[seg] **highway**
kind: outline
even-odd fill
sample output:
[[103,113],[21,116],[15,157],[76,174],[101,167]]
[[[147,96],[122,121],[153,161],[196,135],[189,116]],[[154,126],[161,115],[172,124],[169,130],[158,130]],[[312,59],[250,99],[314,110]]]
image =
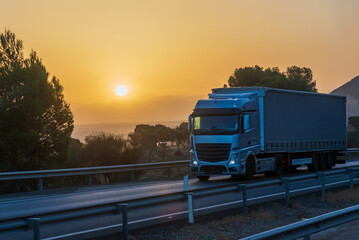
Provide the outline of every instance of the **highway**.
[[[64,211],[71,213],[73,209],[88,209],[99,204],[108,205],[116,203],[131,203],[135,199],[139,199],[158,196],[158,195],[176,193],[183,191],[183,180],[166,180],[164,181],[142,182],[133,182],[116,184],[52,190],[35,193],[5,195],[0,197],[0,223],[8,223],[14,220],[32,217],[51,217],[55,212]],[[113,226],[95,231],[85,236],[95,236],[104,232],[110,233],[119,229],[122,221],[121,214],[112,214],[93,215],[87,218],[80,218],[60,223],[54,222],[41,226],[41,239],[62,235],[67,239],[72,239],[64,234],[85,231],[89,229]],[[130,230],[139,227],[185,218],[187,214],[187,201],[173,201],[167,203],[138,208],[130,208],[128,214]],[[196,215],[240,206],[243,195],[239,192],[229,192],[218,195],[211,195],[204,197],[196,198],[194,204]],[[243,184],[249,181],[240,181],[226,177],[216,177],[208,182],[200,182],[196,179],[189,179],[189,190],[199,192],[203,188],[217,186],[224,186],[233,183]],[[274,185],[248,190],[248,197],[254,201],[259,200],[265,196],[277,198],[283,198],[283,185]],[[293,194],[303,191],[312,192],[320,187],[320,179],[312,180],[308,179],[293,183],[291,187]],[[23,229],[4,232],[0,230],[0,239],[33,239],[33,233],[31,229]],[[328,182],[347,182],[347,177],[334,175],[326,177]],[[345,164],[338,164],[336,168],[340,168],[359,165],[356,161]],[[263,175],[259,175],[250,183],[268,181]],[[287,176],[309,174],[303,169]],[[73,236],[74,240],[81,237]]]

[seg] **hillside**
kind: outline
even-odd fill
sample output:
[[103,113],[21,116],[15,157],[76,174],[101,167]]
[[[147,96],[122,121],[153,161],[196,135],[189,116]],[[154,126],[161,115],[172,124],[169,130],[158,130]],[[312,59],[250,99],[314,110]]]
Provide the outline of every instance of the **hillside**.
[[359,76],[357,76],[350,81],[346,83],[333,91],[329,94],[342,95],[347,97],[347,117],[354,116],[359,116]]

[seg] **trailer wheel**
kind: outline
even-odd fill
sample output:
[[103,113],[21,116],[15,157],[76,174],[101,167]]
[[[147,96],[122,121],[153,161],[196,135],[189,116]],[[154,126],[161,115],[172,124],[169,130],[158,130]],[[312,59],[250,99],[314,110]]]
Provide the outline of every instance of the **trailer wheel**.
[[312,161],[312,163],[307,165],[309,166],[308,167],[309,171],[317,171],[319,167],[319,154],[313,154]]
[[328,164],[327,163],[328,158],[327,160],[327,154],[320,154],[319,157],[319,170],[323,170],[326,169]]
[[328,169],[332,169],[332,168],[334,164],[334,157],[333,153],[329,153],[327,156],[327,164],[326,168]]
[[197,178],[201,181],[208,181],[210,177],[211,176],[197,176]]
[[254,178],[255,170],[255,163],[253,157],[249,157],[246,162],[246,169],[245,178],[248,180],[250,180]]

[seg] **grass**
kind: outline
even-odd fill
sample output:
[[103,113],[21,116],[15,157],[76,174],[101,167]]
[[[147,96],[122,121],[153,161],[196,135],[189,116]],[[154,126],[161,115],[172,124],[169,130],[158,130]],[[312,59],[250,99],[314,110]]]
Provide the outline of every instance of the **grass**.
[[[285,216],[292,216],[292,220],[288,221],[297,221],[302,219],[302,215],[306,218],[314,217],[311,208],[317,208],[317,206],[308,204],[307,200],[310,199],[311,202],[317,202],[320,197],[318,194],[314,193],[302,198],[292,199],[292,206],[289,210],[287,210],[283,201],[278,201],[267,204],[264,207],[260,205],[255,205],[250,207],[248,216],[246,217],[243,213],[239,213],[222,217],[222,220],[216,219],[206,223],[208,224],[202,223],[191,227],[190,232],[194,234],[194,236],[190,239],[211,240],[228,240],[237,239],[230,232],[231,229],[242,228],[241,232],[245,231],[246,228],[251,227],[256,223],[261,222],[260,225],[271,225],[276,222],[280,218],[285,218]],[[355,187],[352,192],[350,189],[328,191],[326,195],[326,203],[322,202],[323,205],[328,205],[328,208],[332,207],[334,208],[339,206],[344,203],[352,203],[359,202],[359,187]],[[333,211],[328,209],[327,210],[323,209],[323,214],[326,210]],[[294,219],[297,215],[298,219]],[[205,225],[207,225],[207,230],[205,226]]]
[[326,195],[326,201],[330,203],[346,202],[351,201],[359,201],[359,188],[357,187],[356,186],[353,190],[353,191],[349,189],[328,192]]

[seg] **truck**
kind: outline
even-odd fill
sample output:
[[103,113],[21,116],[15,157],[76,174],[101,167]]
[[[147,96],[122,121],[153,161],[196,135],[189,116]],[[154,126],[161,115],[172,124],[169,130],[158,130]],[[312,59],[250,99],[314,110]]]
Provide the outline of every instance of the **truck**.
[[207,181],[211,175],[220,175],[243,176],[247,179],[252,179],[255,174],[263,173],[267,176],[280,176],[286,171],[294,171],[298,166],[307,165],[310,172],[325,169],[331,169],[335,164],[338,152],[346,150],[347,144],[346,117],[346,97],[335,95],[260,87],[240,87],[238,88],[214,88],[208,99],[199,100],[188,120],[188,127],[191,132],[190,139],[190,168],[191,174],[196,175],[201,181]]

